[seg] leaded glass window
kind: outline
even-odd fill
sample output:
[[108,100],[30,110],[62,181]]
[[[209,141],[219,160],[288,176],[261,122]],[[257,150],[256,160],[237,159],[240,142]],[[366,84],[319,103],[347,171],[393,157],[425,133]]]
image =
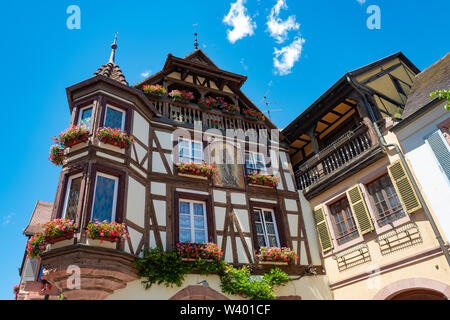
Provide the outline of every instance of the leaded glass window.
[[189,241],[197,243],[207,242],[206,206],[205,202],[196,201],[190,200],[179,200],[179,238],[180,242]]
[[118,182],[118,178],[101,173],[97,174],[95,189],[94,192],[94,199],[92,213],[92,220],[104,221],[111,222],[115,220],[116,207]]
[[104,127],[111,127],[109,128],[124,130],[125,116],[125,112],[119,109],[111,107],[112,106],[107,106],[106,109],[105,117],[104,122]]
[[264,161],[264,157],[262,153],[246,152],[245,156],[247,173],[255,172],[259,173],[266,174],[267,172],[266,166]]
[[191,141],[186,139],[180,139],[178,144],[179,160],[181,162],[187,162],[202,163],[204,160],[203,148],[203,144],[200,142]]
[[63,212],[63,218],[74,220],[76,219],[76,217],[78,206],[79,197],[81,186],[82,179],[82,175],[78,174],[70,177],[69,178],[66,189],[66,194],[64,207]]
[[81,109],[79,115],[79,119],[78,124],[81,126],[83,126],[89,129],[91,128],[92,118],[93,107],[86,107]]

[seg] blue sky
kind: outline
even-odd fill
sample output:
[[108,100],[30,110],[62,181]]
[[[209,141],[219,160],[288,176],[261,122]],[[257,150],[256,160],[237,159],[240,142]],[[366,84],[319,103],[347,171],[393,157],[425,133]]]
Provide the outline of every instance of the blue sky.
[[[65,88],[91,77],[97,68],[108,61],[114,32],[118,31],[118,48],[115,62],[121,67],[130,85],[143,80],[143,74],[158,72],[162,67],[168,53],[182,57],[193,51],[193,24],[198,23],[200,48],[222,69],[249,76],[242,89],[259,107],[265,93],[270,89],[269,100],[277,103],[272,109],[283,109],[272,113],[272,121],[282,129],[345,73],[401,50],[421,71],[448,53],[448,22],[447,1],[441,0],[424,1],[416,0],[340,0],[307,1],[289,0],[176,1],[60,1],[9,2],[4,4],[0,13],[1,34],[0,45],[2,118],[6,119],[4,137],[8,137],[3,145],[0,176],[0,241],[4,245],[0,266],[0,299],[12,299],[12,285],[19,283],[18,269],[22,260],[26,239],[22,234],[37,200],[54,201],[60,168],[53,165],[47,159],[52,136],[68,127],[70,118]],[[78,5],[81,11],[81,29],[68,30],[66,8],[71,5]],[[366,11],[370,5],[377,5],[381,14],[381,29],[371,29],[365,24],[370,15]]]

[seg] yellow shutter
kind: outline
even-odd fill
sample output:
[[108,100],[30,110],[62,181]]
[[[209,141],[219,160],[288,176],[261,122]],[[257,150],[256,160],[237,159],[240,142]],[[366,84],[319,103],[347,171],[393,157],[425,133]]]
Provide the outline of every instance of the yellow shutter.
[[353,213],[358,225],[360,231],[362,235],[370,232],[374,229],[372,221],[361,191],[359,185],[356,185],[346,191],[347,197],[350,203]]
[[402,204],[408,214],[418,210],[418,209],[422,208],[421,204],[413,187],[411,182],[401,161],[399,160],[387,166],[389,174],[397,192],[400,198]]
[[314,219],[315,221],[318,234],[321,246],[323,252],[330,250],[333,248],[333,244],[328,227],[325,217],[323,207],[317,207],[313,212]]

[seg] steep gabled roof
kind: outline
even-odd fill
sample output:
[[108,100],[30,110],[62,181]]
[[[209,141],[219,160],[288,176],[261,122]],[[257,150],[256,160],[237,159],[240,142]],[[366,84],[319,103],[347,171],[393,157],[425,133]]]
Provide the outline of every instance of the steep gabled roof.
[[200,49],[196,49],[196,50],[184,57],[183,59],[190,61],[194,61],[195,62],[200,63],[219,69],[215,63]]
[[450,89],[450,53],[447,53],[445,56],[422,72],[416,75],[403,112],[402,117],[404,120],[422,108],[429,104],[433,100],[430,97],[430,93],[442,89]]
[[35,207],[32,215],[28,224],[23,233],[28,236],[31,236],[38,232],[42,231],[41,225],[46,222],[50,221],[53,207],[53,203],[49,202],[41,201],[38,200]]

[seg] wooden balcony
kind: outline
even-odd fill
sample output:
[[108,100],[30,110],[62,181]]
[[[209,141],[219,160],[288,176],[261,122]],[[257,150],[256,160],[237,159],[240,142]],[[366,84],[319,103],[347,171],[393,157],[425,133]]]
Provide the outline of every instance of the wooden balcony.
[[296,170],[295,175],[296,182],[299,189],[304,191],[306,197],[310,199],[321,191],[328,189],[354,172],[382,157],[383,153],[377,141],[371,141],[367,126],[362,124],[354,130],[348,132],[320,151],[304,163]]
[[[235,115],[226,113],[218,109],[205,110],[196,104],[192,103],[185,103],[174,101],[172,99],[164,97],[159,97],[147,94],[148,99],[153,103],[158,111],[163,117],[182,124],[192,125],[199,124],[204,128],[202,129],[215,128],[221,130],[233,129],[234,130],[243,130],[246,136],[257,138],[261,135],[266,139],[270,139],[270,131],[264,122],[251,119],[239,114]],[[217,125],[212,124],[216,121],[220,123]]]

